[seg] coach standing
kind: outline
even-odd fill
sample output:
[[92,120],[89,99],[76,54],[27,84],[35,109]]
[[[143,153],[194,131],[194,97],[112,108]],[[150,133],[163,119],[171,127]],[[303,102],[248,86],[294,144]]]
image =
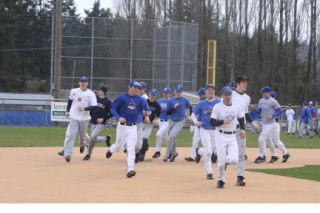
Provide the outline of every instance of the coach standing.
[[129,178],[135,175],[137,173],[134,171],[135,157],[135,148],[137,140],[137,123],[138,114],[145,110],[146,112],[145,116],[148,116],[146,101],[142,97],[138,95],[139,89],[142,85],[136,81],[131,81],[128,86],[128,92],[120,95],[116,98],[112,104],[111,112],[119,121],[117,125],[116,134],[116,142],[111,146],[109,151],[106,154],[106,158],[111,158],[112,153],[121,151],[124,145],[126,144],[127,150],[127,172],[126,176]]
[[66,117],[70,117],[69,125],[68,126],[64,143],[64,155],[66,162],[70,162],[76,136],[79,131],[80,141],[85,141],[89,122],[91,118],[89,111],[84,111],[81,109],[88,107],[97,105],[97,100],[95,94],[91,90],[87,88],[88,84],[88,77],[80,77],[79,82],[79,88],[72,89],[70,92],[70,95],[68,99],[68,103],[67,108]]

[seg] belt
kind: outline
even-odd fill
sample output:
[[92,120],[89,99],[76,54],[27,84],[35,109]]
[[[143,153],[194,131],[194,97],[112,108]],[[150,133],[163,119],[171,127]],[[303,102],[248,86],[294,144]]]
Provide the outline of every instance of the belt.
[[219,130],[220,133],[228,134],[229,135],[234,134],[237,132],[235,131],[225,131]]
[[160,119],[161,122],[165,122],[169,120]]
[[120,125],[131,126],[133,126],[137,124],[138,123],[120,123]]

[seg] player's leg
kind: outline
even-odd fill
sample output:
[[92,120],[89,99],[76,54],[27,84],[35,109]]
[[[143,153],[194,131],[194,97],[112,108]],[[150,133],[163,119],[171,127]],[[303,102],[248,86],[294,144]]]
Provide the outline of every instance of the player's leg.
[[[201,138],[202,148],[200,149],[198,149],[198,154],[199,154],[204,157],[203,158],[204,166],[206,171],[206,175],[207,179],[213,179],[212,175],[211,158],[212,150],[211,143],[212,139],[210,134],[210,130],[205,130],[207,129],[200,128],[200,129],[199,133]],[[197,162],[199,162],[198,160]]]
[[148,144],[149,138],[150,136],[153,128],[153,124],[143,124],[143,142],[142,147],[139,153],[139,162],[143,162],[145,157],[145,155],[149,147],[149,142]]
[[267,140],[270,136],[271,138],[272,129],[272,125],[268,124],[263,126],[262,131],[260,135],[258,140],[259,142],[259,151],[258,158],[256,158],[255,163],[260,163],[265,161],[266,146]]
[[182,120],[177,122],[175,123],[177,124],[175,124],[170,132],[169,138],[173,139],[172,140],[172,149],[170,158],[170,162],[174,162],[174,161],[178,154],[176,150],[176,138],[179,132],[180,132],[184,125],[185,121],[186,120]]
[[116,130],[116,139],[115,143],[111,146],[109,150],[106,154],[106,157],[109,158],[111,157],[112,153],[116,152],[120,152],[125,144],[126,143],[125,139],[127,135],[128,134],[126,130],[126,126],[125,125],[121,125],[120,122],[118,122]]
[[123,139],[126,141],[127,151],[127,177],[131,177],[135,175],[134,167],[135,161],[135,157],[136,157],[135,153],[136,153],[135,151],[137,139],[137,126],[135,125],[133,126],[127,126],[126,129],[126,137]]
[[246,138],[242,139],[240,136],[240,128],[237,128],[236,133],[236,140],[238,148],[237,147],[238,152],[238,156],[237,171],[237,185],[240,186],[244,186],[245,184],[243,181],[244,177],[245,167],[246,157],[245,159],[246,154],[245,150],[246,144]]
[[212,153],[211,157],[211,161],[212,163],[216,163],[217,159],[216,143],[215,136],[216,134],[216,130],[210,130],[211,142]]
[[195,125],[194,133],[192,141],[192,151],[190,157],[186,157],[185,160],[188,161],[194,161],[196,157],[196,148],[198,148],[200,139],[200,128],[196,126]]
[[69,161],[72,155],[74,145],[76,136],[78,132],[79,128],[79,121],[73,120],[75,119],[70,119],[66,133],[64,144],[64,156],[67,161]]
[[168,139],[168,131],[169,125],[168,121],[160,121],[159,125],[159,129],[157,133],[156,134],[156,151],[152,157],[155,158],[156,158],[160,157],[161,153],[162,141],[163,139],[166,143],[167,145]]
[[104,127],[104,125],[102,124],[95,124],[97,125],[92,125],[92,127],[89,145],[88,148],[88,152],[89,156],[91,156],[93,149],[95,145],[95,143],[99,142],[98,141],[98,138],[100,133]]
[[217,187],[222,188],[223,188],[223,186],[225,181],[225,177],[226,159],[226,152],[227,148],[225,140],[223,135],[221,134],[224,134],[217,131],[216,138],[215,136],[216,141],[220,141],[217,143],[216,142],[216,147],[218,160],[217,165],[217,178],[218,182]]
[[145,125],[141,122],[136,125],[137,133],[137,140],[136,144],[135,151],[137,154],[136,156],[138,156],[138,154],[140,151],[142,147],[143,141],[142,137],[143,131],[143,125]]
[[[170,157],[172,151],[173,141],[174,139],[172,137],[168,137],[168,139],[166,153],[163,160],[165,162],[167,162]],[[175,121],[169,120],[168,130],[170,130],[170,135],[173,128],[176,123]]]
[[291,133],[292,129],[292,121],[288,120],[287,121],[287,127],[288,125],[287,129],[288,127],[287,131],[287,135],[289,135]]

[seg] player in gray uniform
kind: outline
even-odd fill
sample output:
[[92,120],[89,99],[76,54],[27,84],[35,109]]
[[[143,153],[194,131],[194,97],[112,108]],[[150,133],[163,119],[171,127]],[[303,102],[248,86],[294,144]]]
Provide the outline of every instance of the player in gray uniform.
[[[276,117],[281,115],[282,111],[281,107],[277,101],[273,98],[270,96],[271,88],[268,86],[264,86],[260,92],[261,93],[262,93],[263,98],[259,99],[258,109],[257,109],[260,114],[261,112],[262,124],[262,131],[259,137],[259,154],[255,161],[255,163],[259,163],[264,162],[266,158],[265,159],[266,145],[268,140],[272,140],[274,137],[274,132],[277,132],[278,124],[277,124],[275,119]],[[277,143],[278,146],[284,154],[283,157],[283,161],[281,162],[286,162],[290,156],[285,147],[283,144]]]

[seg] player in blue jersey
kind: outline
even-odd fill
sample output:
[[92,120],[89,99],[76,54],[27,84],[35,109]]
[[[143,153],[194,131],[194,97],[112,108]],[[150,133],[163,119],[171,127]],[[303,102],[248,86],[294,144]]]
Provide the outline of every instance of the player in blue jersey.
[[210,124],[210,119],[213,109],[216,104],[220,102],[220,99],[215,98],[215,88],[212,84],[208,84],[205,88],[206,99],[199,102],[197,106],[195,107],[191,116],[194,123],[199,130],[200,138],[201,136],[201,141],[203,148],[196,148],[196,162],[199,163],[201,156],[203,156],[205,169],[206,169],[206,176],[208,180],[213,180],[212,170],[211,163],[212,155],[217,156],[215,145],[215,127]]
[[145,111],[145,115],[143,116],[148,116],[148,110],[146,102],[141,96],[137,95],[141,86],[140,82],[134,81],[130,81],[128,88],[128,92],[120,95],[116,98],[112,104],[111,112],[119,121],[117,125],[116,138],[116,142],[109,149],[106,154],[106,158],[110,158],[114,152],[118,152],[122,150],[124,144],[126,144],[127,150],[127,172],[126,176],[129,178],[136,175],[136,172],[134,171],[135,155],[135,148],[137,141],[137,128],[136,124],[139,114]]
[[311,117],[310,119],[310,114],[308,106],[307,108],[308,103],[304,101],[303,106],[304,107],[301,114],[301,124],[299,132],[299,138],[302,138],[304,132],[311,138],[313,138],[313,136],[309,128],[308,122],[309,124]]
[[170,159],[170,162],[174,162],[174,161],[178,154],[176,151],[176,137],[179,132],[180,132],[184,125],[186,116],[185,112],[186,110],[186,106],[190,111],[190,115],[192,112],[192,106],[190,102],[187,98],[183,97],[182,98],[183,88],[181,85],[177,85],[175,89],[175,96],[170,98],[166,109],[166,113],[171,116],[170,117],[169,122],[169,127],[168,127],[170,131],[169,138],[167,145],[167,149],[166,154],[164,157],[163,161],[166,162]]

